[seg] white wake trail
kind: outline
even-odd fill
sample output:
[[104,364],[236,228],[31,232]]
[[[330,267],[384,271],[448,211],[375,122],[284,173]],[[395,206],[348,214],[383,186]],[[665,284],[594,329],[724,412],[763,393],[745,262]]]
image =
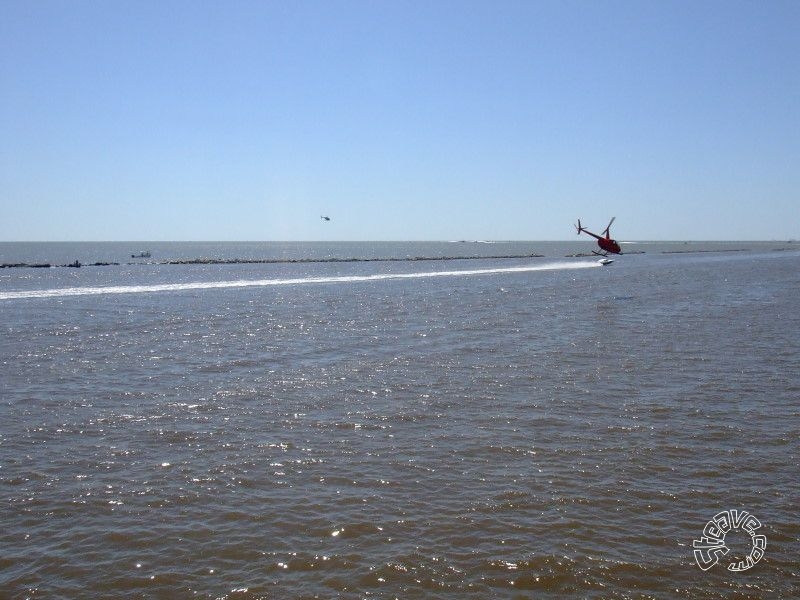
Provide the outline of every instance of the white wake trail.
[[552,263],[540,265],[483,269],[440,271],[408,273],[394,273],[367,275],[314,277],[275,279],[213,281],[164,284],[88,287],[55,288],[42,290],[16,291],[0,292],[0,300],[5,300],[115,294],[133,294],[231,288],[281,286],[313,284],[334,284],[392,280],[432,278],[441,277],[461,277],[481,275],[592,268],[600,265],[595,262],[571,262],[569,263]]

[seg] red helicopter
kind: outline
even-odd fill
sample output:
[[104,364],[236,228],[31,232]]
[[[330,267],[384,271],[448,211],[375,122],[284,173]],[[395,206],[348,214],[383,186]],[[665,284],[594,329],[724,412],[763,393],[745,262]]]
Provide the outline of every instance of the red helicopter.
[[611,221],[601,235],[593,233],[582,227],[580,220],[579,219],[576,226],[578,234],[585,233],[597,239],[597,243],[603,252],[591,251],[598,256],[606,256],[610,253],[617,254],[622,254],[620,247],[618,242],[610,237],[609,230],[616,217],[612,217]]

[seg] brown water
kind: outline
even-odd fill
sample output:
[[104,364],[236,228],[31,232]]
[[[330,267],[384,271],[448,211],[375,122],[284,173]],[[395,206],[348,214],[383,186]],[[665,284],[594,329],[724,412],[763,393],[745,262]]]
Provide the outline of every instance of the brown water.
[[[5,273],[0,292],[0,500],[0,597],[159,598],[460,598],[531,597],[656,598],[798,597],[800,518],[800,256],[795,252],[747,252],[625,256],[608,268],[545,259],[332,265],[261,265],[128,267]],[[704,573],[695,562],[691,547],[713,515],[729,509],[746,510],[758,518],[768,542],[763,560],[744,573],[727,571],[728,562],[749,552],[748,536],[730,533],[731,554]]]

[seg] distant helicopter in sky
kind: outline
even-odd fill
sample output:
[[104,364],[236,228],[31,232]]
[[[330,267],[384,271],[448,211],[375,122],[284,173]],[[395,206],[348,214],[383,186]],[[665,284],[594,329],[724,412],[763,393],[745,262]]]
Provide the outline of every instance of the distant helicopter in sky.
[[610,228],[616,218],[613,216],[610,222],[601,235],[596,234],[589,231],[585,228],[583,228],[579,218],[576,227],[578,235],[585,233],[597,239],[597,245],[601,248],[601,252],[591,251],[598,256],[606,256],[610,253],[617,254],[622,254],[620,247],[618,242],[610,237]]
[[320,217],[320,218],[325,221],[329,221],[331,220],[329,216],[324,216],[324,215]]

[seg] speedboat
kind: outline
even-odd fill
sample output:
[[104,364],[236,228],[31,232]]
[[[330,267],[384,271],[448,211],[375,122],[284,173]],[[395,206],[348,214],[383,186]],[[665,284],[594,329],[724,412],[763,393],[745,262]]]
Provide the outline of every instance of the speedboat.
[[607,266],[613,263],[615,261],[612,259],[607,258],[603,258],[597,261],[602,266]]

